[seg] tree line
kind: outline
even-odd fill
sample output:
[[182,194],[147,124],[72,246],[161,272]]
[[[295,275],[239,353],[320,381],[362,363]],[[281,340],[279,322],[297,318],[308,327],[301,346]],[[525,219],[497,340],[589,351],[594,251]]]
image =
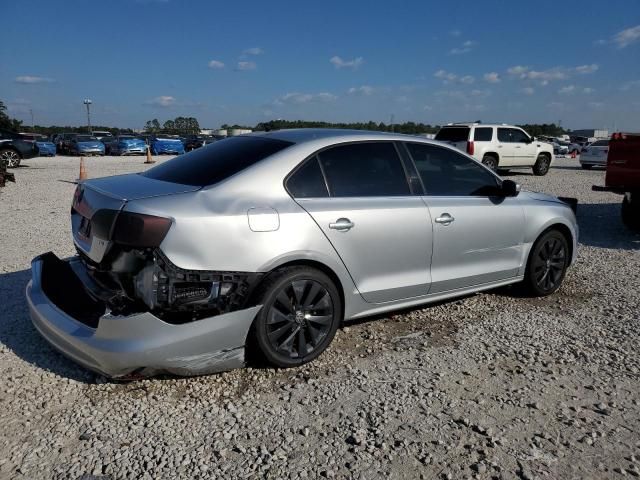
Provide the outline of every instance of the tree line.
[[145,132],[153,134],[161,133],[182,135],[187,134],[199,134],[201,129],[197,119],[193,117],[185,117],[179,116],[172,120],[167,120],[161,125],[158,119],[148,120],[145,125]]

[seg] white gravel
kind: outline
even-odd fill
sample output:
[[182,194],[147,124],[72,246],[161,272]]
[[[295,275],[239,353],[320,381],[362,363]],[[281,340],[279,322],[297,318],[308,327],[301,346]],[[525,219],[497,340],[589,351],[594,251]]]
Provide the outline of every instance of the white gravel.
[[[560,159],[547,177],[534,177],[527,171],[508,175],[526,187],[559,195],[579,197],[580,255],[559,293],[545,299],[518,298],[507,289],[348,326],[339,332],[330,350],[310,366],[291,370],[247,369],[199,378],[161,378],[128,383],[112,383],[85,370],[53,351],[32,328],[23,296],[31,258],[50,249],[61,257],[73,254],[68,215],[78,167],[78,158],[31,159],[15,172],[18,181],[0,192],[0,478],[310,478],[325,477],[370,479],[382,476],[393,478],[616,478],[640,476],[640,364],[638,353],[640,326],[640,237],[625,230],[619,218],[619,196],[591,191],[591,185],[603,182],[603,170],[581,171],[577,159]],[[89,177],[143,170],[142,157],[87,159]]]

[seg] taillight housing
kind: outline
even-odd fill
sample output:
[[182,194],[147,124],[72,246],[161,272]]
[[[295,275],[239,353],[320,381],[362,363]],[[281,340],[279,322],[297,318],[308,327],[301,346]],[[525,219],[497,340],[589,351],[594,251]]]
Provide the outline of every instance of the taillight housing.
[[162,242],[171,227],[172,219],[150,215],[128,212],[120,212],[117,218],[113,231],[112,240],[117,243],[123,245],[137,247],[158,247]]
[[466,150],[469,155],[473,155],[474,153],[474,142],[472,141],[468,141]]

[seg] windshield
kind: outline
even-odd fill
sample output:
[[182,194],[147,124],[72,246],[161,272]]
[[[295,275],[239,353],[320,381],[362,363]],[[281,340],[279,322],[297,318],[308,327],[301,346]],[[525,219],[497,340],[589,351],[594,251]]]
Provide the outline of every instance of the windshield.
[[82,142],[97,141],[97,138],[87,135],[79,135],[75,137],[75,138],[77,142]]
[[436,134],[435,140],[452,142],[456,142],[467,141],[469,137],[470,127],[444,127]]
[[276,153],[292,145],[292,143],[280,140],[258,137],[235,137],[228,139],[222,140],[180,156],[161,164],[141,174],[146,177],[169,182],[202,187],[215,184]]

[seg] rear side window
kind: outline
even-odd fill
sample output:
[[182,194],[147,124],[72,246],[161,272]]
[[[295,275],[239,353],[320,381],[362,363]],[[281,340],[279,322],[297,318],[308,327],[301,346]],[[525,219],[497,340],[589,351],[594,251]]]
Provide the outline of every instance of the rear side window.
[[495,195],[498,185],[497,178],[476,162],[451,149],[433,145],[408,143],[407,146],[422,179],[427,195],[432,196],[486,196]]
[[474,141],[491,141],[493,136],[493,128],[489,127],[476,127],[474,133]]
[[322,172],[317,157],[314,157],[305,162],[305,164],[293,173],[286,182],[287,191],[295,198],[312,198],[327,197],[328,193]]
[[453,142],[457,142],[466,141],[469,139],[470,127],[444,127],[436,134],[435,140]]
[[332,197],[402,196],[410,195],[409,187],[403,167],[395,147],[392,142],[370,142],[337,146],[321,152],[318,156]]
[[141,175],[155,179],[180,184],[196,186],[206,186],[215,184],[276,153],[292,145],[292,142],[260,137],[241,136],[222,140],[180,156],[161,164],[146,171]]

